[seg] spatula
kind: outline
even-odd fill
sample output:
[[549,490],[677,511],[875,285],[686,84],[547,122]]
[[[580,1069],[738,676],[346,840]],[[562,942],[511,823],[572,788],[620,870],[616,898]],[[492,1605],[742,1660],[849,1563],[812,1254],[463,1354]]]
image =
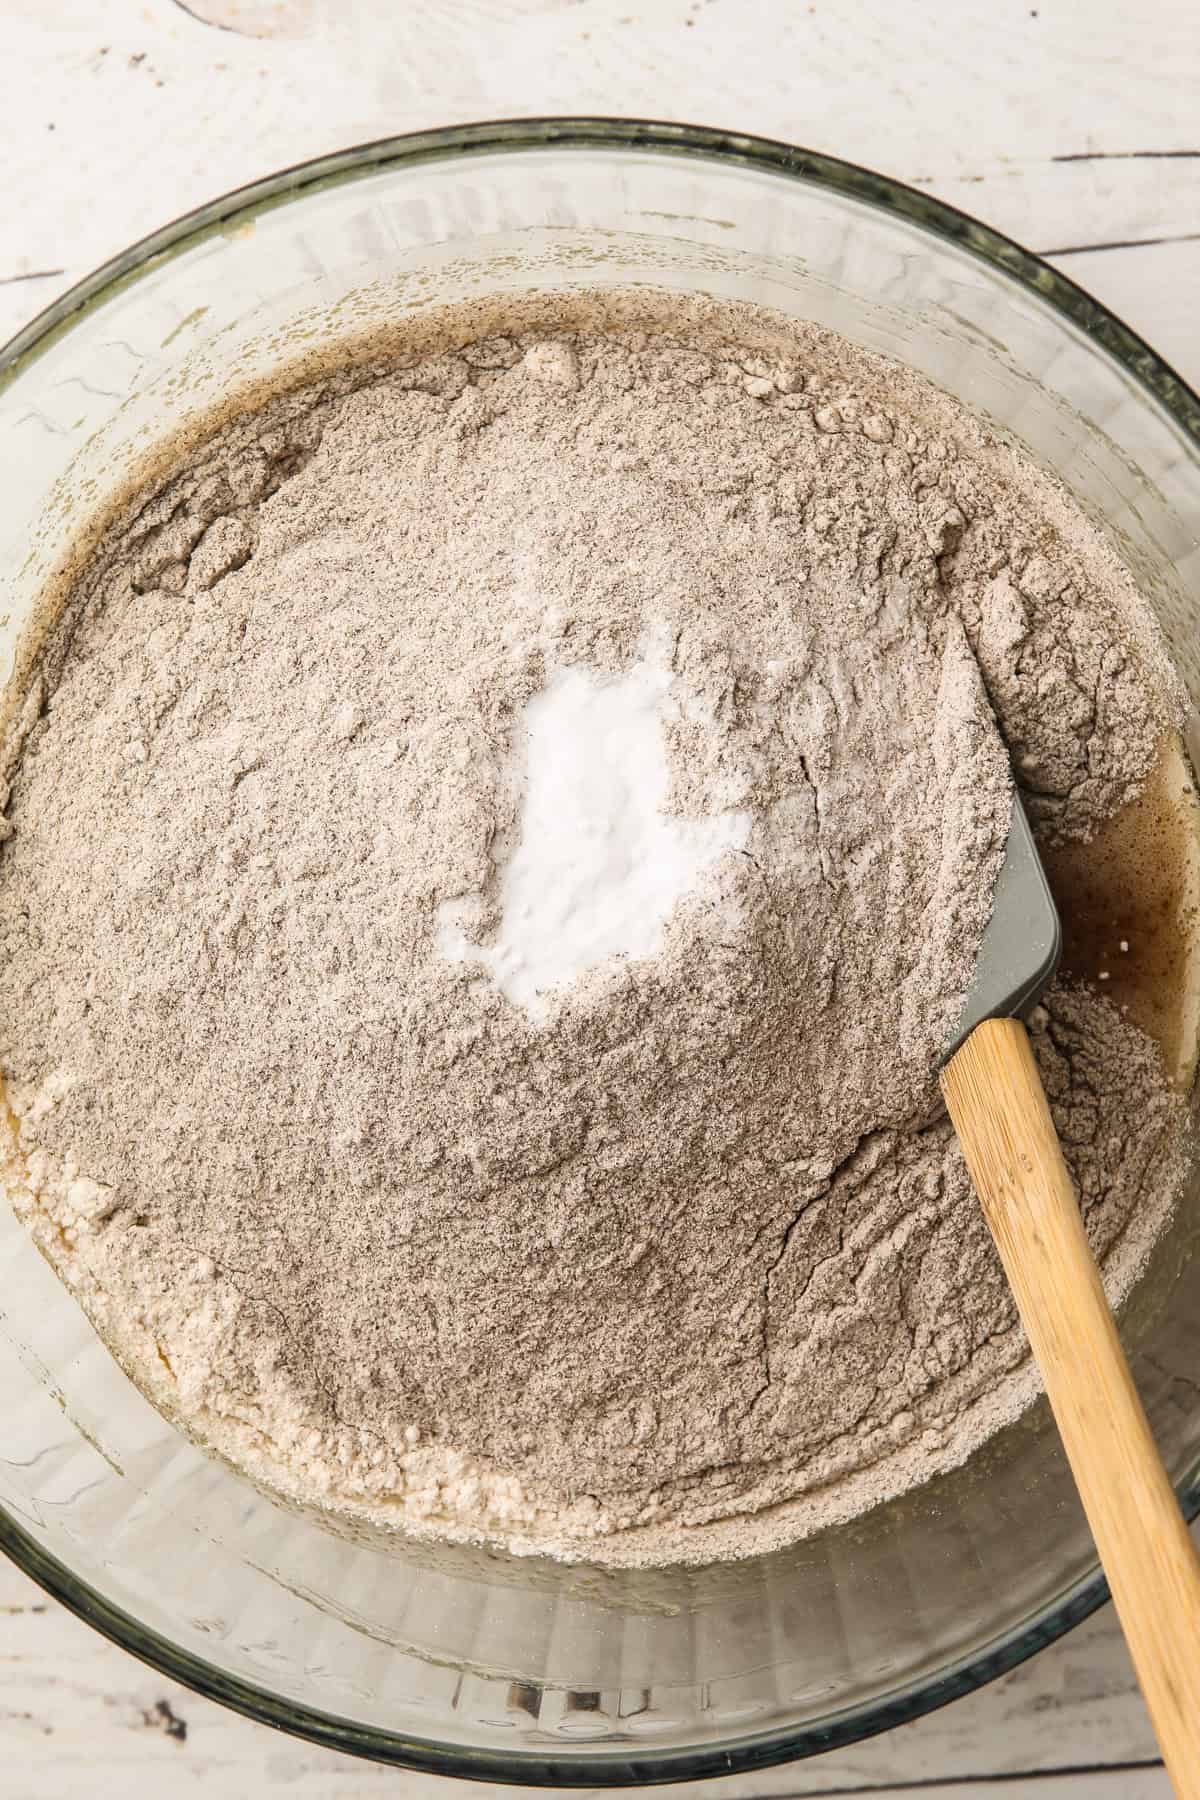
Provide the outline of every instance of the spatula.
[[1023,808],[1016,795],[1006,852],[963,1014],[939,1076],[943,1096],[1039,1368],[1175,1792],[1188,1800],[1200,1800],[1200,1561],[1158,1454],[1114,1326],[1023,1020],[1054,973],[1062,944],[1059,920]]

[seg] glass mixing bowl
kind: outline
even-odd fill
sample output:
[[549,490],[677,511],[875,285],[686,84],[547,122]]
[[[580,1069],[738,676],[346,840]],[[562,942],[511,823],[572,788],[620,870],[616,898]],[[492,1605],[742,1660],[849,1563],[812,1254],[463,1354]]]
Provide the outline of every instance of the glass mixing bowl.
[[[350,1752],[442,1772],[523,1783],[609,1785],[730,1772],[815,1753],[910,1719],[1007,1669],[1088,1614],[1106,1593],[1048,1414],[1040,1405],[950,1475],[784,1552],[738,1564],[639,1575],[454,1549],[357,1542],[292,1513],[187,1441],[129,1383],[7,1208],[0,1208],[0,1541],[23,1568],[91,1624],[166,1673],[257,1718]],[[573,120],[481,125],[393,139],[307,164],[218,201],[147,239],[60,299],[6,348],[0,375],[4,680],[18,635],[48,574],[148,446],[290,355],[437,303],[518,289],[641,284],[748,299],[821,323],[924,372],[1053,470],[1116,540],[1156,610],[1194,701],[1200,701],[1200,402],[1140,340],[1077,288],[1018,247],[933,199],[849,165],[779,144],[680,126]],[[1190,1515],[1200,1502],[1200,1262],[1194,1254],[1200,1210],[1196,1185],[1122,1317],[1123,1335],[1162,1450]]]

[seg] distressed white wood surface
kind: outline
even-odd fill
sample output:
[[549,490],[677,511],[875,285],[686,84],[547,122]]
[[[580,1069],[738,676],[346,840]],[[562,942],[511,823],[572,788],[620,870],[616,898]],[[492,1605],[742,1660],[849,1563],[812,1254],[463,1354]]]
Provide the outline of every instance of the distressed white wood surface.
[[[852,158],[927,188],[1041,251],[1113,308],[1200,385],[1200,29],[1194,0],[932,0],[306,0],[0,0],[5,75],[3,205],[0,209],[0,338],[9,335],[66,286],[137,237],[222,191],[303,158],[390,133],[476,118],[561,111],[669,117],[772,134]],[[81,1626],[6,1564],[0,1564],[0,1800],[109,1800],[135,1791],[221,1799],[280,1792],[301,1800],[367,1800],[395,1792],[451,1800],[451,1784],[374,1768],[277,1736],[165,1682]],[[723,1798],[877,1792],[1033,1800],[1157,1800],[1169,1792],[1111,1613],[1107,1611],[1024,1668],[938,1714],[851,1750],[759,1776],[678,1790]]]
[[894,5],[885,0],[188,0],[191,11],[171,0],[0,0],[5,59],[5,202],[0,220],[0,332],[11,331],[80,274],[155,226],[224,190],[290,162],[392,132],[488,116],[593,111],[677,118],[758,131],[832,151],[927,187],[1053,258],[1120,311],[1185,372],[1200,373],[1200,337],[1193,324],[1200,267],[1200,130],[1192,97],[1200,90],[1200,33],[1192,0],[958,0]]

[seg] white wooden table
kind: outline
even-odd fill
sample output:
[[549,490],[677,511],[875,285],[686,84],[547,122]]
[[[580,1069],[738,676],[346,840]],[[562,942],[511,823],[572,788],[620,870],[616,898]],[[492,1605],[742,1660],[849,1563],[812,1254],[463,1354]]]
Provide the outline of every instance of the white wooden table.
[[[0,223],[0,339],[100,261],[184,210],[278,166],[392,132],[486,117],[553,112],[624,113],[756,130],[847,156],[928,188],[1043,252],[1121,314],[1200,386],[1200,18],[1192,0],[734,0],[188,0],[0,0],[5,97],[0,126],[5,165]],[[303,1800],[368,1800],[397,1793],[455,1800],[449,1783],[377,1769],[273,1734],[163,1681],[77,1623],[14,1570],[0,1563],[0,1800],[115,1800],[135,1791],[226,1800],[277,1793]],[[764,1775],[679,1791],[709,1797],[922,1793],[986,1800],[1148,1800],[1169,1793],[1109,1610],[1020,1670],[941,1713],[860,1747]]]

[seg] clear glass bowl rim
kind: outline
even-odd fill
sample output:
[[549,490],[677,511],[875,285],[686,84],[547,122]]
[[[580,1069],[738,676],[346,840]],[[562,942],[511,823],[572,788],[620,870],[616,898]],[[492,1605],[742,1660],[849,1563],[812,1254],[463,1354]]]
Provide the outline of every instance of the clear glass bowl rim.
[[[327,187],[387,168],[480,155],[571,148],[633,151],[730,164],[820,188],[891,214],[977,257],[1065,317],[1128,374],[1186,435],[1200,458],[1200,396],[1122,320],[1041,258],[966,213],[915,188],[854,163],[781,141],[676,122],[584,116],[483,121],[387,137],[297,164],[216,198],[141,239],[78,282],[0,348],[0,393],[46,348],[117,289],[242,214],[263,212],[315,187]],[[1056,1640],[1107,1601],[1108,1587],[1098,1566],[1053,1602],[979,1651],[888,1695],[806,1725],[695,1747],[577,1753],[552,1749],[505,1754],[362,1726],[236,1678],[173,1643],[102,1597],[0,1507],[0,1552],[83,1621],[158,1672],[255,1720],[344,1753],[425,1772],[482,1781],[551,1787],[634,1786],[736,1774],[821,1754],[911,1721],[990,1682]],[[1180,1489],[1179,1498],[1189,1522],[1200,1513],[1199,1479]]]

